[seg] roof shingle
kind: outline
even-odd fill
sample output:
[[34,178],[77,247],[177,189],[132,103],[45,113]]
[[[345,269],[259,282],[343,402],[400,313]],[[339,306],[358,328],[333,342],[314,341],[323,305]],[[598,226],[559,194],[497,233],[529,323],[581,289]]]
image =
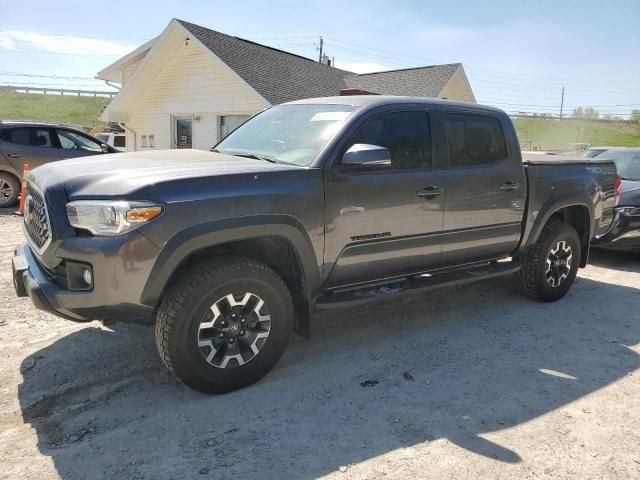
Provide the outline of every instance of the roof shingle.
[[437,97],[442,91],[450,79],[459,67],[460,63],[412,68],[349,76],[344,78],[349,88],[358,89],[386,95],[417,96]]
[[358,74],[322,64],[310,59],[215,31],[181,20],[176,20],[207,48],[217,56],[271,104],[277,104],[300,99],[340,95],[342,89],[356,89],[380,94],[437,97],[460,64],[441,65],[358,75]]

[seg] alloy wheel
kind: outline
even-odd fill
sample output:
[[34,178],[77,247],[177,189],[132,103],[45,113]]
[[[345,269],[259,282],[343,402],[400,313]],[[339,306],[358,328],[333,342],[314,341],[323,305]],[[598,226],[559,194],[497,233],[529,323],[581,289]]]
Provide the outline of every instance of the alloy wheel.
[[218,368],[237,368],[247,363],[257,356],[267,340],[271,329],[271,317],[267,306],[263,299],[253,292],[242,292],[227,295],[217,300],[202,317],[199,325],[197,343],[202,355],[209,364]]
[[556,243],[550,250],[546,260],[545,278],[548,285],[552,287],[559,287],[568,277],[571,270],[573,253],[570,245],[566,241],[562,240]]
[[5,179],[0,178],[0,204],[2,204],[14,197],[15,193],[14,187],[12,183]]

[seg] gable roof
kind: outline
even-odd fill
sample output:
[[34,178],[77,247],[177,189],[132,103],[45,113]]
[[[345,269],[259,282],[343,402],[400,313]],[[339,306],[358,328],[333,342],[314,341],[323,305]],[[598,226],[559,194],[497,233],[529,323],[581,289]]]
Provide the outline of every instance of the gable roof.
[[117,71],[122,68],[145,56],[157,41],[159,37],[155,37],[121,58],[96,74],[96,78],[117,82],[121,82],[122,78],[116,75]]
[[438,97],[454,74],[460,67],[460,63],[420,67],[348,76],[345,80],[349,88],[387,95]]
[[353,89],[388,95],[438,97],[452,77],[460,67],[461,63],[420,67],[365,74],[358,74],[322,64],[307,58],[218,32],[178,19],[179,23],[273,105],[305,98],[339,95],[342,89]]
[[[394,70],[367,74],[358,74],[322,64],[308,58],[208,29],[183,20],[173,19],[168,28],[176,24],[224,64],[267,102],[272,105],[303,99],[340,95],[342,90],[351,90],[355,92],[407,96],[439,97],[449,82],[458,71],[464,72],[460,63]],[[98,78],[107,79],[117,78],[116,72],[124,66],[155,51],[163,34],[99,72]],[[146,69],[144,60],[136,69]]]
[[337,95],[345,87],[344,77],[354,73],[327,66],[307,58],[214,31],[182,20],[177,20],[181,25],[217,56],[266,99],[273,105],[303,98]]

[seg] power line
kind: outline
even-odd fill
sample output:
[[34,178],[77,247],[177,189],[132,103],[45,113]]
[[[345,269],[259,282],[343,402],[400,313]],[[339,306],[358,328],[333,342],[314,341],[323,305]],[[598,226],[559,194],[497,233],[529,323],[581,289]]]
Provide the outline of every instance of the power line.
[[15,76],[37,78],[50,78],[54,79],[77,80],[99,80],[94,77],[66,76],[63,76],[47,74],[38,74],[22,72],[0,71],[0,76]]
[[[435,64],[451,63],[436,59],[427,59],[392,51],[375,48],[370,46],[331,37],[325,37],[325,45],[327,39],[342,45],[332,45],[332,47],[364,55],[364,51],[375,52],[368,57],[386,58],[388,64],[391,59],[395,65],[406,66],[406,61],[417,61]],[[518,72],[487,69],[473,66],[473,64],[465,64],[465,69],[469,72],[476,72],[475,76],[485,75],[491,77],[503,79],[507,77],[514,77],[520,81],[537,82],[551,82],[556,84],[568,81],[587,84],[592,82],[583,78],[573,78],[546,76],[518,73]],[[137,37],[133,38],[86,35],[82,34],[72,35],[65,33],[59,33],[41,32],[40,35],[68,38],[85,38],[97,40],[128,42],[147,42],[148,38]],[[115,57],[120,55],[77,54],[54,52],[44,52],[21,50],[22,51],[12,50],[19,53],[66,55],[96,57]],[[290,36],[255,37],[256,40],[284,40],[317,38],[317,35],[288,35]],[[627,85],[636,85],[640,87],[640,82],[627,80],[607,80],[608,89],[612,84]],[[289,46],[312,46],[309,44],[289,44]],[[7,33],[8,26],[4,26],[0,33]],[[286,46],[287,44],[280,43],[280,45]]]
[[3,50],[3,53],[17,53],[21,54],[24,53],[28,54],[47,55],[61,55],[66,56],[85,57],[104,58],[108,58],[121,57],[124,55],[118,54],[92,54],[74,53],[52,52],[32,50],[18,49],[12,50]]
[[103,88],[106,86],[101,82],[94,84],[86,84],[64,83],[50,83],[28,82],[20,82],[6,81],[2,81],[2,84],[7,85],[12,85],[39,86],[62,87],[77,87],[81,86],[90,87],[99,87]]
[[71,38],[83,38],[95,40],[118,41],[145,42],[149,41],[149,38],[134,38],[112,37],[102,37],[90,35],[80,34],[71,35],[67,33],[31,32],[26,32],[17,28],[10,28],[5,26],[0,28],[0,33],[10,34],[12,32],[16,32],[32,34],[46,36],[54,37]]
[[[332,41],[357,47],[360,49],[376,52],[389,57],[402,58],[415,61],[415,60],[438,64],[446,64],[452,62],[444,62],[439,60],[420,58],[399,53],[377,49],[364,45],[337,39],[330,37],[324,37],[327,39]],[[525,78],[536,78],[542,80],[553,80],[557,82],[563,82],[569,80],[579,82],[586,82],[585,78],[579,79],[565,78],[524,74],[480,68],[471,66],[469,69],[465,67],[466,70],[472,69],[502,76],[507,75],[515,76]],[[640,82],[636,81],[627,81],[623,80],[611,81],[607,80],[608,85],[609,83],[633,84],[640,85]]]

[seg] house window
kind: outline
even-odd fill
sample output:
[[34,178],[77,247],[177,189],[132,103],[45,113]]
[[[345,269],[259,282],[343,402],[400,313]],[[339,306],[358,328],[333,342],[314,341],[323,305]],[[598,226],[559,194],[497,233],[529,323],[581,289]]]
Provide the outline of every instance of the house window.
[[238,127],[248,120],[252,116],[248,115],[231,115],[227,116],[220,116],[220,122],[218,139],[221,140]]

